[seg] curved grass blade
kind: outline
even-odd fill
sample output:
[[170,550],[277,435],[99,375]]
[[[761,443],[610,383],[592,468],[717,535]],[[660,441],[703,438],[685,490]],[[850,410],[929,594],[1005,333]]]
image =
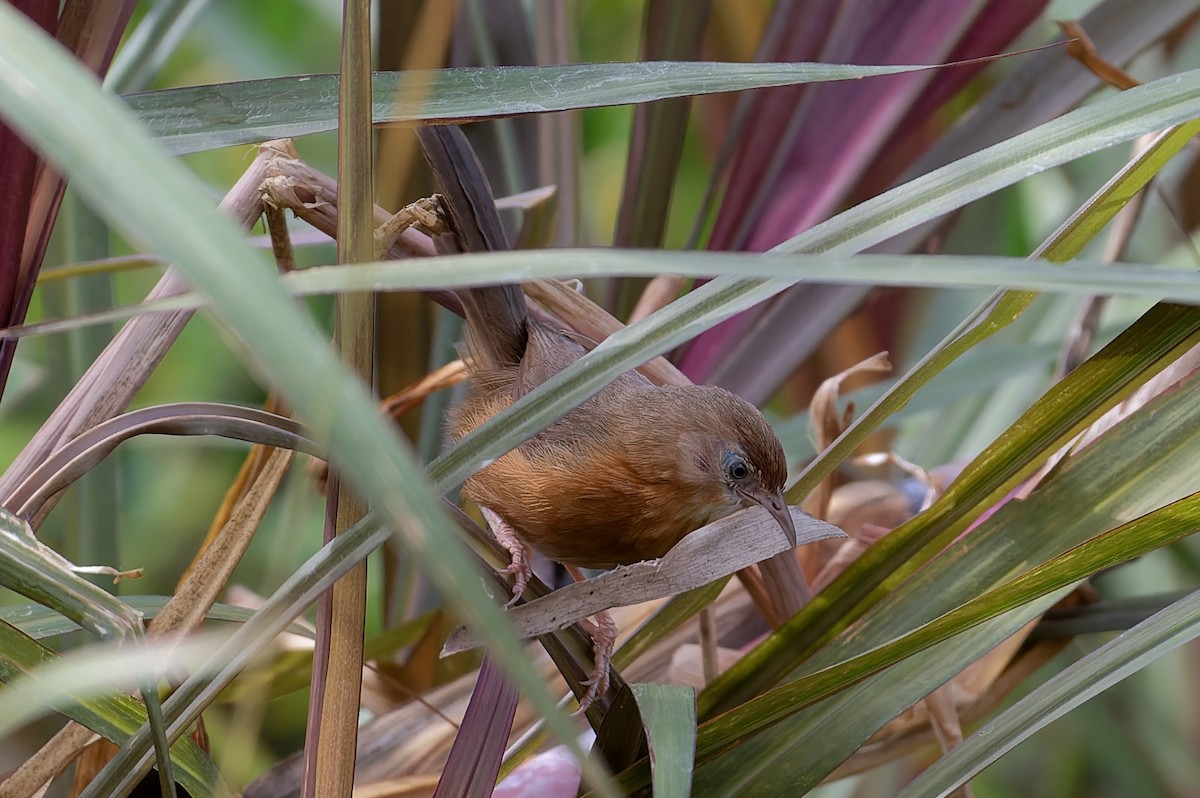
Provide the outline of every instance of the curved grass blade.
[[136,612],[102,588],[78,576],[74,566],[36,538],[26,523],[0,507],[0,584],[53,610],[102,640],[121,640],[140,628],[141,619]]
[[906,658],[1041,597],[1072,586],[1092,574],[1136,558],[1193,534],[1200,526],[1200,493],[1196,493],[1102,534],[1008,582],[985,593],[903,637],[841,663],[807,675],[779,687],[730,711],[702,728],[697,743],[698,755],[710,755],[726,749],[829,695]]
[[[0,606],[0,622],[7,623],[35,640],[40,640],[78,631],[82,628],[75,622],[39,604]],[[152,620],[173,597],[160,595],[132,595],[123,597],[121,601],[147,620]],[[205,615],[206,620],[235,623],[244,623],[255,613],[252,609],[216,602]],[[310,638],[314,636],[313,631],[307,625],[297,623],[288,628],[288,633]]]
[[[642,62],[417,70],[375,73],[372,80],[373,124],[466,122],[482,119],[613,105],[645,103],[664,99],[810,82],[845,80],[938,68],[930,65],[896,66],[858,66],[827,64],[781,64],[690,62]],[[277,78],[163,90],[124,96],[125,102],[170,153],[176,155],[334,130],[337,124],[338,76],[326,74]]]
[[294,449],[320,455],[319,447],[307,437],[302,426],[294,420],[258,409],[218,403],[194,402],[159,405],[131,411],[94,426],[57,450],[45,461],[15,490],[10,499],[22,517],[33,518],[49,498],[65,488],[110,454],[121,443],[140,434],[194,435],[215,435],[258,444]]

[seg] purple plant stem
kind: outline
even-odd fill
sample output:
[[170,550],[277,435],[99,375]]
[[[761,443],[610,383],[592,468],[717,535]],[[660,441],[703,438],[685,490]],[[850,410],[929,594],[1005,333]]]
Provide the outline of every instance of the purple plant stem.
[[434,793],[434,798],[456,798],[472,796],[490,796],[495,786],[503,755],[511,730],[519,697],[517,689],[508,682],[502,670],[494,665],[490,657],[485,656],[463,720]]

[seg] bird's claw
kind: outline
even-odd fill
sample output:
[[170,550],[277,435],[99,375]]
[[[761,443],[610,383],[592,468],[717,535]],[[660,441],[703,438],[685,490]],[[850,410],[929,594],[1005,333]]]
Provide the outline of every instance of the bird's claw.
[[512,558],[510,565],[505,568],[505,572],[514,576],[512,588],[512,598],[504,605],[505,609],[512,607],[520,600],[528,584],[531,574],[531,570],[524,548],[518,545],[515,550],[510,551]]
[[581,683],[587,685],[587,689],[583,696],[579,702],[579,708],[571,715],[574,717],[583,715],[599,697],[607,691],[609,680],[607,673],[607,666],[605,666],[605,674],[594,673],[593,677]]
[[481,506],[480,510],[500,545],[510,554],[511,562],[503,571],[514,576],[511,599],[504,605],[506,609],[514,605],[522,596],[527,586],[532,573],[529,563],[529,550],[521,541],[512,527],[497,513],[489,508]]
[[594,668],[589,678],[581,683],[588,688],[579,701],[579,708],[574,714],[581,715],[601,696],[607,691],[609,685],[611,661],[617,635],[617,628],[615,622],[607,611],[602,611],[596,615],[596,624],[582,622],[583,626],[592,639],[593,645]]

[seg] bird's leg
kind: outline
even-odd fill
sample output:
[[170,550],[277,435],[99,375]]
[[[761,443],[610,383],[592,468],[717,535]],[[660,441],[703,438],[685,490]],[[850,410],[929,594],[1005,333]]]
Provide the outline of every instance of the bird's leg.
[[[609,684],[609,675],[613,653],[618,631],[616,624],[609,612],[603,610],[595,614],[596,624],[583,619],[580,624],[593,640],[594,668],[589,678],[582,683],[587,685],[587,690],[579,702],[578,714],[585,712],[593,702],[607,691]],[[576,581],[584,581],[585,577],[577,567],[563,564],[567,570]]]
[[505,604],[506,609],[516,603],[522,597],[532,572],[529,563],[529,550],[516,534],[515,530],[498,514],[486,507],[481,506],[480,510],[500,545],[510,554],[511,561],[504,572],[514,575],[513,592],[512,598]]

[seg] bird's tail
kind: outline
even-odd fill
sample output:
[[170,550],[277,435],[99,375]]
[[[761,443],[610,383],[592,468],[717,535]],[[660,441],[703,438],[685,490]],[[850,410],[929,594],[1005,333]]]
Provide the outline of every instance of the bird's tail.
[[[498,213],[490,186],[475,154],[460,129],[450,126],[421,126],[417,131],[423,150],[441,190],[443,200],[458,246],[469,252],[506,250],[510,247]],[[527,311],[524,295],[518,284],[508,284],[465,289],[457,292],[463,306],[467,329],[467,341],[471,356],[482,368],[501,368],[518,364],[525,350],[527,341]]]

